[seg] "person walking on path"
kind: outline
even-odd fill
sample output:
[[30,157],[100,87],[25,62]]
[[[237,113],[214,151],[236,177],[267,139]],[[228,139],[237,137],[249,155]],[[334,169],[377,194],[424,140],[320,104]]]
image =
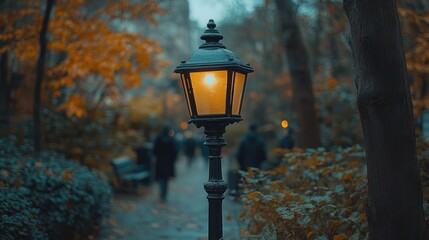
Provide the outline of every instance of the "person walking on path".
[[176,144],[174,138],[170,134],[170,128],[167,126],[165,126],[155,140],[153,151],[153,153],[156,159],[155,166],[155,179],[159,182],[160,190],[160,200],[165,202],[167,195],[169,178],[174,177],[175,175],[175,161],[177,157],[177,151]]
[[237,157],[240,168],[240,170],[247,171],[247,168],[252,167],[257,168],[261,167],[262,162],[266,161],[266,150],[265,143],[262,139],[257,132],[257,124],[254,123],[250,125],[248,133],[241,139],[237,153]]
[[294,146],[294,141],[291,135],[292,133],[292,129],[287,128],[283,130],[283,134],[282,138],[281,138],[279,143],[279,147],[283,149],[292,149]]

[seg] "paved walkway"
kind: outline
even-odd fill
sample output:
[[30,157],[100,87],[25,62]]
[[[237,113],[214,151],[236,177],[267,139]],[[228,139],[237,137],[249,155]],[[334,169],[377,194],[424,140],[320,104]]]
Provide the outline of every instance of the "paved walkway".
[[[170,182],[169,188],[169,193],[166,203],[160,203],[158,197],[158,186],[155,182],[149,187],[145,188],[141,188],[139,194],[116,194],[113,199],[112,204],[112,211],[104,226],[102,226],[100,239],[151,240],[173,239],[176,240],[202,240],[207,239],[208,225],[208,203],[206,197],[206,193],[203,188],[203,184],[208,178],[208,168],[205,161],[200,158],[196,159],[192,166],[188,167],[183,157],[176,163],[176,173],[177,177]],[[224,234],[224,239],[240,239],[240,230],[238,217],[241,212],[241,206],[226,194],[226,198],[223,202],[223,214],[224,220],[223,224]],[[222,163],[224,181],[227,181],[226,171],[228,166],[228,159],[224,158]]]

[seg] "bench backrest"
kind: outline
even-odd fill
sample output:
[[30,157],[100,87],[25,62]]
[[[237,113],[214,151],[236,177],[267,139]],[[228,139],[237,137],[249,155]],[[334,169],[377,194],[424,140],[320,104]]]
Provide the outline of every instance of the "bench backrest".
[[114,159],[110,162],[113,167],[115,174],[119,175],[123,175],[129,173],[130,173],[136,170],[137,166],[133,160],[131,158],[127,157],[122,157]]

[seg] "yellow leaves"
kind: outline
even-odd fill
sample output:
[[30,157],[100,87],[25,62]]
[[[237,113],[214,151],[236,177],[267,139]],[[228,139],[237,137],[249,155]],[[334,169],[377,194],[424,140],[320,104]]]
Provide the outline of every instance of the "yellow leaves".
[[135,87],[140,86],[141,82],[141,79],[139,74],[135,72],[134,72],[127,75],[123,74],[122,77],[123,82],[124,86],[128,89]]
[[274,181],[270,186],[270,190],[275,190],[279,189],[282,185],[283,184],[282,181],[278,180],[276,181]]
[[[277,239],[315,239],[321,236],[329,236],[329,239],[348,239],[352,233],[368,231],[364,221],[366,220],[365,209],[360,197],[366,189],[365,183],[362,179],[365,175],[365,170],[361,167],[362,159],[355,156],[361,154],[362,148],[349,148],[341,151],[328,152],[315,150],[308,150],[302,153],[291,152],[284,155],[279,169],[266,171],[253,171],[245,177],[242,187],[243,191],[251,193],[244,195],[243,201],[244,207],[239,219],[248,224],[247,230],[252,234],[265,234],[265,229],[271,229],[282,235],[277,235]],[[347,152],[347,158],[342,157],[342,152]],[[257,231],[261,229],[262,233]]]
[[284,202],[285,201],[291,200],[293,195],[291,195],[293,194],[289,192],[285,194],[283,198]]
[[37,39],[33,39],[33,40],[19,42],[15,47],[14,52],[18,59],[23,62],[30,61],[34,61],[37,59],[39,47],[38,49]]
[[360,164],[360,162],[356,161],[350,161],[349,164],[350,167],[358,167]]
[[333,238],[333,240],[347,240],[348,239],[347,235],[343,234],[337,234],[339,235],[335,235]]
[[42,163],[40,162],[35,162],[35,167],[37,168],[41,168],[42,167]]
[[244,211],[240,213],[239,218],[240,219],[244,218],[246,215],[246,211],[245,213]]
[[334,220],[330,222],[329,227],[335,229],[339,227],[340,225],[341,227],[341,221],[337,220]]
[[60,41],[56,41],[52,42],[49,42],[48,44],[48,48],[54,51],[59,51],[59,52],[67,50],[66,49],[66,44],[64,42]]
[[252,168],[248,168],[247,171],[247,175],[249,178],[253,178],[254,177],[254,173]]
[[353,179],[353,175],[349,173],[345,174],[344,174],[341,179],[343,180],[341,181],[348,182],[346,181],[351,181]]
[[58,108],[60,110],[66,110],[67,115],[70,116],[82,117],[86,112],[85,103],[84,99],[80,96],[75,94],[69,97],[65,103],[61,104]]
[[69,183],[73,181],[74,176],[74,172],[70,171],[72,170],[67,169],[66,168],[63,172],[62,178],[67,182],[69,182]]
[[322,171],[322,173],[324,176],[328,176],[331,172],[332,171],[328,168],[323,168]]
[[331,92],[335,90],[335,88],[339,85],[339,81],[335,78],[333,77],[329,77],[329,78],[325,80],[326,88],[327,86],[328,91],[332,91]]
[[260,192],[256,191],[251,193],[250,192],[247,196],[248,201],[249,200],[253,200],[257,198],[263,197],[263,196]]
[[286,170],[286,166],[282,165],[273,169],[274,174],[284,174]]
[[67,9],[60,7],[56,7],[54,10],[55,17],[61,18],[69,16],[68,11],[65,10]]
[[[428,12],[421,14],[418,13],[409,9],[400,8],[399,12],[405,23],[404,26],[404,30],[405,36],[411,38],[414,43],[413,47],[408,50],[406,54],[407,61],[407,65],[408,69],[416,73],[429,73],[429,55],[427,50],[429,46],[429,34],[427,34],[429,30],[429,16]],[[420,80],[418,78],[418,74],[415,74],[417,77],[414,84],[418,84]]]

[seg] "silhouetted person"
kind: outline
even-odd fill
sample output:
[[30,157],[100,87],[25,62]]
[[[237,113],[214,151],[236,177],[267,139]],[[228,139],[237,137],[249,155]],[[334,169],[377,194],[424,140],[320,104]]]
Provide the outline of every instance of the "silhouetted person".
[[174,138],[170,134],[170,128],[166,126],[162,129],[160,133],[155,140],[153,152],[156,159],[155,174],[155,178],[159,181],[160,189],[160,195],[161,201],[165,201],[167,195],[169,178],[175,176],[175,161],[177,157],[177,151],[176,144]]
[[281,138],[279,143],[279,147],[283,149],[292,149],[294,146],[294,141],[291,135],[292,134],[292,130],[288,128],[287,128],[283,130],[283,134],[282,138]]
[[238,149],[237,156],[238,161],[240,166],[240,170],[246,171],[248,167],[260,168],[262,162],[266,161],[266,153],[265,144],[262,138],[258,135],[257,130],[257,124],[251,124],[248,133],[242,138]]
[[186,132],[185,135],[184,146],[183,150],[188,162],[188,166],[190,167],[191,166],[193,161],[194,161],[197,144],[197,143],[191,132]]

